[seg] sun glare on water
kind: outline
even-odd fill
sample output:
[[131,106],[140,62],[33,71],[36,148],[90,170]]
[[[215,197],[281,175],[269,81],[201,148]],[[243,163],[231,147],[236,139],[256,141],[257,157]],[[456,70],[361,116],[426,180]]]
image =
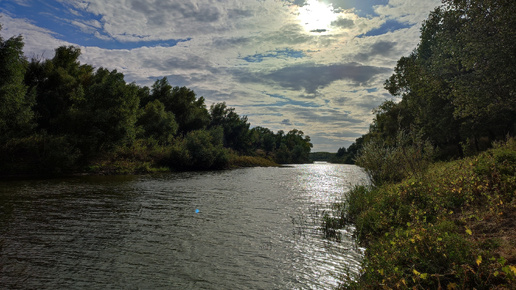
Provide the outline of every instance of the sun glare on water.
[[323,33],[329,31],[331,26],[331,23],[337,19],[337,15],[334,11],[332,4],[327,4],[322,1],[316,0],[308,0],[305,5],[299,8],[299,16],[298,16],[302,26],[304,27],[307,32],[318,33]]

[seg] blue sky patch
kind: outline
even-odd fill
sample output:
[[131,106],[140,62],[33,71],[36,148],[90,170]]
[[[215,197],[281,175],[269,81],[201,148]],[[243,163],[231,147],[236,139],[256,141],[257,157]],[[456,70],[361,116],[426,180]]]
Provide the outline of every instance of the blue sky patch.
[[290,49],[286,49],[282,50],[278,50],[264,54],[257,54],[241,58],[247,62],[255,63],[259,63],[263,61],[267,58],[277,58],[281,59],[292,58],[302,58],[306,56],[304,52],[302,51],[298,51]]
[[357,15],[361,17],[373,17],[378,15],[374,10],[374,6],[381,5],[387,5],[389,1],[387,0],[370,0],[366,1],[362,0],[331,0],[328,2],[332,3],[334,8],[338,8],[347,9],[354,8]]
[[382,26],[376,29],[371,30],[365,34],[358,36],[361,37],[376,36],[385,34],[391,32],[397,31],[397,30],[409,28],[413,26],[412,24],[411,24],[400,22],[396,20],[387,20]]
[[[54,32],[54,37],[58,39],[82,46],[89,46],[98,47],[106,49],[132,49],[142,47],[155,47],[159,46],[166,47],[172,47],[181,42],[185,42],[191,40],[191,38],[185,39],[157,40],[150,41],[122,42],[114,39],[102,33],[102,22],[101,16],[81,10],[79,11],[70,6],[58,1],[30,1],[28,6],[20,5],[14,1],[9,1],[0,4],[0,11],[7,9],[10,14],[14,14],[19,18],[24,18],[29,19],[31,23]],[[96,32],[100,33],[101,37],[111,39],[100,39],[93,34]],[[82,23],[83,29],[73,23]],[[145,38],[143,35],[139,38]]]

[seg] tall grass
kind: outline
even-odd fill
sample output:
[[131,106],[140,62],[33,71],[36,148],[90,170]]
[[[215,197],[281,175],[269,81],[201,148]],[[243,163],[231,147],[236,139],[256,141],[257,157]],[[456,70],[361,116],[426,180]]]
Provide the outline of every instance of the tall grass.
[[415,176],[420,178],[422,174],[431,163],[434,156],[434,148],[429,141],[423,139],[421,135],[417,133],[400,130],[398,134],[394,145],[387,145],[382,139],[376,138],[365,144],[356,160],[356,164],[364,168],[375,185],[392,182],[398,182],[405,178]]

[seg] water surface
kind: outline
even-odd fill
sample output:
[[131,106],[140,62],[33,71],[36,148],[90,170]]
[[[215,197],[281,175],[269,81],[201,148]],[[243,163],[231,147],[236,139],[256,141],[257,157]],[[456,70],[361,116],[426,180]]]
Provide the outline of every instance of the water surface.
[[60,179],[0,182],[0,288],[49,289],[158,289],[327,289],[338,285],[340,273],[346,270],[357,271],[363,251],[354,245],[349,233],[344,232],[342,242],[326,240],[320,232],[321,215],[353,185],[364,182],[366,175],[357,167],[348,165],[312,164],[278,168],[254,168],[215,172],[181,173],[146,176],[79,177]]

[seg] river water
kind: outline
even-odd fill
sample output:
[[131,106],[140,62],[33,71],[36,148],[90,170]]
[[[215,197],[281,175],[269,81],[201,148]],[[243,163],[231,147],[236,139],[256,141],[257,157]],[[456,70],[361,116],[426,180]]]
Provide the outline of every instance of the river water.
[[351,165],[311,164],[277,168],[253,168],[214,172],[175,173],[145,176],[94,176],[39,180],[0,181],[0,289],[270,289],[328,289],[338,285],[340,274],[346,271],[357,272],[363,251],[352,243],[350,231],[343,231],[341,241],[325,239],[320,230],[322,213],[331,210],[331,203],[338,201],[351,186],[365,181],[365,175],[359,168]]

